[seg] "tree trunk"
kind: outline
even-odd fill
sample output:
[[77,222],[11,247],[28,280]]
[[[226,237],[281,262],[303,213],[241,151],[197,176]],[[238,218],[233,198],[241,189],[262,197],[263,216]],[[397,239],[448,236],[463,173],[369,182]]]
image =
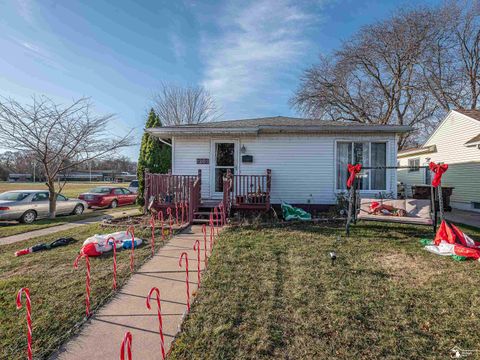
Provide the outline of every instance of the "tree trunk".
[[47,184],[47,186],[49,190],[49,218],[53,220],[56,216],[56,201],[57,197],[56,195],[54,181],[50,180],[49,180]]

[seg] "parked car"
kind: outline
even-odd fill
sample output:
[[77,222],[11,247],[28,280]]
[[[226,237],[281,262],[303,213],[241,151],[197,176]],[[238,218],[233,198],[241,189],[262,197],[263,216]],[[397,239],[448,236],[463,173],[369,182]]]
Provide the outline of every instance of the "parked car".
[[136,200],[137,195],[126,188],[110,187],[100,186],[102,187],[97,187],[89,191],[88,193],[80,194],[79,199],[83,200],[87,203],[89,208],[94,207],[106,207],[115,208],[119,206],[134,204]]
[[133,193],[138,193],[138,180],[134,180],[130,182],[128,189],[129,190]]
[[[0,194],[0,220],[17,220],[23,223],[32,223],[37,219],[49,217],[49,192],[40,190],[16,190],[5,192]],[[79,199],[70,199],[58,193],[56,212],[59,215],[66,215],[71,214],[80,215],[88,207],[87,203]]]

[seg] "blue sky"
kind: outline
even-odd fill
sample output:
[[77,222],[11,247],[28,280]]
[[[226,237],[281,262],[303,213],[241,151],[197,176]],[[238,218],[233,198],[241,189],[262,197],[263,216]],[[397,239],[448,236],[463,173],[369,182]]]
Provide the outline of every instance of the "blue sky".
[[[147,111],[151,105],[153,95],[161,82],[189,85],[202,84],[212,93],[226,119],[280,115],[296,115],[288,104],[303,69],[316,62],[318,55],[328,53],[362,26],[389,15],[397,8],[415,2],[349,0],[345,1],[321,0],[302,1],[288,0],[253,0],[204,1],[184,0],[138,0],[134,1],[114,0],[77,1],[43,0],[0,0],[0,95],[27,102],[33,94],[44,94],[62,103],[83,96],[91,97],[99,113],[115,113],[116,117],[109,131],[120,136],[133,128],[137,139],[141,137]],[[137,159],[138,147],[134,147],[123,152],[133,159]]]

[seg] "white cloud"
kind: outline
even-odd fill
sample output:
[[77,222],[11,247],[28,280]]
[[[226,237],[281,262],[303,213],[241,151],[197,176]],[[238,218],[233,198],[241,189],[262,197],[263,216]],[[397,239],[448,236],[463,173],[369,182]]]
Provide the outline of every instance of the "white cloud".
[[31,24],[35,23],[34,22],[34,16],[32,6],[32,4],[30,0],[16,0],[17,8],[17,10],[20,16],[27,22]]
[[185,45],[178,35],[175,33],[171,33],[170,36],[169,36],[173,52],[177,60],[178,61],[183,59],[185,55],[186,51],[186,49]]
[[276,80],[289,70],[290,65],[301,62],[302,53],[307,50],[309,43],[305,36],[304,31],[311,25],[312,19],[311,15],[294,1],[286,0],[261,0],[253,2],[246,6],[244,2],[230,6],[219,19],[219,26],[223,33],[220,37],[205,36],[204,41],[204,54],[206,65],[203,84],[215,97],[224,108],[235,102],[243,102],[256,94],[261,96],[262,91],[267,88],[274,89]]

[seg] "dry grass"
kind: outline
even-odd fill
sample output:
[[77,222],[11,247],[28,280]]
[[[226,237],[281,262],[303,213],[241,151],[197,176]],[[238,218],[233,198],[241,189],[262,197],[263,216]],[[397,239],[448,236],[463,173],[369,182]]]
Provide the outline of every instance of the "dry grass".
[[[434,255],[423,250],[418,240],[424,237],[432,237],[427,228],[397,225],[360,224],[355,227],[350,238],[337,241],[337,235],[343,235],[343,228],[310,225],[257,229],[252,227],[232,230],[223,234],[211,260],[196,301],[172,352],[171,359],[366,359],[447,358],[451,348],[456,345],[464,349],[479,349],[478,336],[480,332],[480,293],[476,277],[480,264],[476,262],[456,262],[449,258]],[[328,254],[333,249],[339,254],[336,265],[332,267]],[[468,233],[476,239],[480,238],[480,230],[468,229]]]

